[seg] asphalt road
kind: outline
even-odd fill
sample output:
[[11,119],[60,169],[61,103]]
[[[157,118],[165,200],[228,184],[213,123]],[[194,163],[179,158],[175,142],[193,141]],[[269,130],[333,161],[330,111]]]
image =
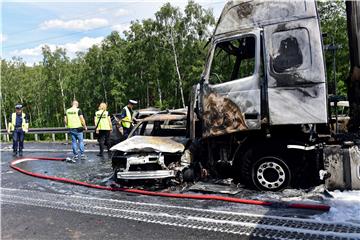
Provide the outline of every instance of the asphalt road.
[[[9,162],[13,159],[8,145],[1,145],[1,239],[144,239],[330,239],[360,239],[360,226],[344,224],[320,223],[310,218],[321,213],[316,211],[276,208],[213,201],[178,199],[145,196],[120,192],[103,191],[79,186],[39,179],[22,174],[9,168]],[[74,164],[62,162],[45,162],[23,163],[22,167],[35,172],[101,184],[106,184],[111,174],[111,164],[108,158],[101,159],[95,156],[97,150],[96,145],[88,143],[88,159]],[[24,156],[40,156],[63,157],[70,154],[70,146],[62,144],[42,144],[26,144],[27,150]]]

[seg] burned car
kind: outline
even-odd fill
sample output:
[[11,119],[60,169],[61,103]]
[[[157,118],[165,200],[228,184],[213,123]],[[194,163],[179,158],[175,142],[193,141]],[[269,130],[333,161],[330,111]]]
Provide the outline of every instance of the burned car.
[[[111,116],[112,127],[113,131],[111,132],[109,142],[110,140],[110,145],[111,147],[119,143],[124,140],[125,140],[123,136],[122,128],[120,124],[120,113],[116,113]],[[137,120],[143,119],[154,114],[156,114],[161,111],[160,110],[156,108],[152,108],[141,109],[134,112],[134,115],[135,119],[139,119]]]
[[134,128],[130,134],[128,139],[116,145],[111,148],[112,153],[112,164],[115,175],[115,180],[119,181],[124,180],[159,179],[173,178],[177,178],[181,179],[183,171],[188,168],[191,163],[191,153],[185,148],[189,145],[189,140],[186,136],[186,123],[187,115],[182,112],[172,112],[152,115],[140,121]]

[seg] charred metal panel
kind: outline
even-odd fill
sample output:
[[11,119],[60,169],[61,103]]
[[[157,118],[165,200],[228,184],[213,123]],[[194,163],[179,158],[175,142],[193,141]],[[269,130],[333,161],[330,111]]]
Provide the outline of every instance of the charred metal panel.
[[326,95],[325,88],[319,84],[312,86],[302,86],[287,88],[268,88],[269,108],[270,112],[269,115],[271,124],[294,124],[317,123],[321,123],[327,120],[326,112],[322,110],[326,108],[324,97]]
[[334,146],[326,146],[324,149],[324,166],[326,171],[330,174],[328,178],[325,180],[325,184],[326,188],[330,190],[339,189],[347,189],[345,181],[344,174],[343,150],[340,145],[336,145]]
[[182,112],[177,113],[179,114],[155,114],[140,120],[141,121],[148,121],[146,122],[155,121],[173,121],[182,120],[186,120],[187,117],[186,112],[182,113]]
[[247,0],[234,0],[228,2],[224,8],[218,22],[218,24],[213,35],[219,35],[241,30],[244,29],[254,28],[266,25],[295,20],[303,18],[313,17],[317,17],[315,2],[306,0],[305,1],[295,0],[280,0],[276,1],[274,0],[270,1],[256,0],[251,1]]
[[203,107],[203,115],[202,113],[204,127],[203,128],[203,137],[216,136],[248,129],[243,115],[241,110],[237,104],[228,97],[223,96],[216,92],[212,91],[212,89],[206,85],[204,86]]
[[343,148],[339,145],[332,145],[324,147],[324,164],[326,172],[330,175],[328,177],[325,181],[325,185],[329,190],[340,189],[345,189],[360,190],[360,151],[358,146],[354,146],[349,148]]
[[245,124],[246,122],[247,129],[260,129],[261,127],[261,112],[260,93],[260,89],[256,89],[252,90],[243,91],[235,92],[230,92],[228,96],[240,109],[242,112],[245,119]]
[[268,100],[270,124],[275,125],[296,124],[327,123],[327,99],[324,64],[319,25],[316,17],[299,21],[295,21],[274,25],[264,27],[267,63],[268,89]]
[[118,151],[130,153],[131,152],[156,152],[173,153],[177,153],[185,151],[185,145],[188,139],[179,137],[178,138],[174,137],[164,137],[142,136],[135,136],[130,138],[129,138],[122,142],[114,146],[109,150],[114,151]]
[[[304,64],[304,58],[306,58],[306,53],[310,54],[309,48],[310,44],[302,44],[302,45],[298,42],[298,38],[291,36],[284,38],[281,35],[279,41],[272,41],[276,44],[280,43],[280,46],[276,46],[277,51],[277,55],[275,55],[273,61],[272,59],[273,67],[274,71],[278,73],[282,73],[294,68],[298,68]],[[296,31],[301,34],[302,32],[307,34],[306,30],[293,30],[293,35]],[[304,52],[299,46],[302,46],[309,51]],[[275,37],[276,33],[272,35]],[[305,55],[303,57],[303,51]],[[305,61],[308,63],[309,65],[309,61]]]
[[[261,102],[260,79],[259,69],[260,67],[260,29],[253,29],[252,31],[245,34],[239,34],[229,37],[224,37],[214,42],[213,47],[209,55],[209,60],[210,62],[206,67],[204,76],[206,81],[200,89],[202,102],[203,133],[203,137],[216,136],[245,130],[260,129],[261,127]],[[209,84],[209,78],[212,58],[214,57],[214,50],[217,44],[230,39],[239,38],[251,35],[255,36],[255,67],[253,75],[231,81],[229,81],[214,85]]]
[[321,36],[318,24],[317,19],[309,19],[307,20],[297,21],[276,25],[268,26],[264,28],[265,36],[266,48],[269,64],[266,66],[269,74],[268,85],[270,87],[283,87],[325,82],[325,73],[324,69],[322,48],[320,36]]

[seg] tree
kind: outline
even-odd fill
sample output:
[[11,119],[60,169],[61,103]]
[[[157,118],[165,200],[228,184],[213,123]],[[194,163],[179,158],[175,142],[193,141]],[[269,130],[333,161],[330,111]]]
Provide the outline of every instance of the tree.
[[[325,51],[325,57],[327,73],[327,79],[329,91],[327,91],[331,94],[346,96],[347,88],[346,89],[345,79],[347,78],[349,69],[349,58],[348,60],[349,51],[347,42],[348,40],[346,33],[347,28],[346,23],[346,19],[345,6],[344,1],[340,0],[334,1],[319,1],[317,5],[320,18],[321,29],[323,33],[328,34],[323,39],[325,45],[330,45],[334,44],[342,47],[336,51],[334,56],[334,52],[329,51]],[[334,62],[334,58],[336,62],[336,67],[335,72],[333,66]]]
[[170,5],[170,3],[167,3],[155,14],[156,18],[157,25],[157,30],[162,37],[163,44],[161,44],[165,46],[169,46],[172,52],[174,60],[176,73],[178,78],[178,86],[180,91],[182,107],[185,107],[185,103],[182,79],[181,75],[180,70],[177,47],[180,47],[182,44],[181,31],[176,31],[181,29],[181,18],[182,16],[178,8],[175,8]]
[[348,30],[349,41],[350,57],[350,67],[349,76],[347,79],[346,83],[348,87],[348,97],[350,105],[350,115],[349,130],[355,132],[359,132],[360,122],[360,31],[359,27],[360,9],[360,2],[354,1],[346,1],[347,24]]
[[169,4],[165,4],[155,15],[156,19],[137,20],[131,23],[130,29],[122,35],[115,31],[110,33],[102,42],[91,47],[85,52],[76,53],[76,57],[71,59],[67,56],[66,49],[57,48],[52,50],[47,45],[42,49],[43,61],[28,68],[22,59],[2,60],[1,64],[2,76],[2,90],[1,94],[2,114],[5,119],[8,112],[12,111],[15,102],[22,102],[27,107],[26,111],[31,115],[31,127],[58,126],[63,126],[63,116],[66,108],[74,98],[79,101],[80,107],[88,121],[91,119],[98,104],[102,101],[108,102],[110,111],[115,112],[120,111],[130,97],[139,100],[139,108],[154,106],[161,108],[176,108],[185,106],[191,88],[198,80],[202,72],[206,51],[204,47],[210,34],[209,29],[213,28],[215,22],[211,10],[206,10],[196,3],[189,1],[183,12]]

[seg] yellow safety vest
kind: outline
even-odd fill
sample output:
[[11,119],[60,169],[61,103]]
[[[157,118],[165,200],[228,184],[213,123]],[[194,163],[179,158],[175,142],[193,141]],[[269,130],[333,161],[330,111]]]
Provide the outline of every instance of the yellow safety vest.
[[[11,122],[9,123],[9,127],[10,131],[14,131],[16,123],[16,113],[12,113]],[[22,113],[22,127],[23,131],[27,132],[28,130],[28,123],[26,123],[26,118],[25,120],[26,114],[24,113]]]
[[82,126],[79,115],[78,116],[79,109],[74,107],[72,107],[66,110],[67,122],[67,127],[70,128],[78,128],[82,127]]
[[130,128],[131,126],[132,121],[132,117],[130,111],[126,105],[124,108],[126,112],[126,116],[121,120],[122,126],[126,128]]
[[[95,124],[97,124],[99,122],[97,129],[100,130],[110,130],[111,128],[108,118],[108,112],[106,111],[100,110],[95,113]],[[101,120],[100,117],[100,115],[101,116]],[[100,119],[100,122],[99,120]],[[95,126],[96,128],[96,125]]]

